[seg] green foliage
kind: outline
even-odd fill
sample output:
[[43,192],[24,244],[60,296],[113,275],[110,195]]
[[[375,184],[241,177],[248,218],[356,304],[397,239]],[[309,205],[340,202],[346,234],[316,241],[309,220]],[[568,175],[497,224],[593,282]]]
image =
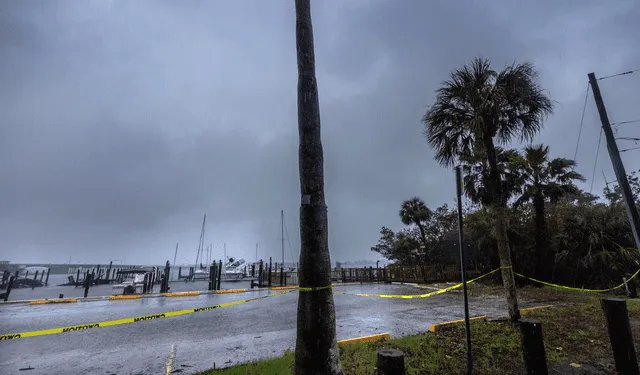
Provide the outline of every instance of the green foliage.
[[458,158],[476,155],[485,155],[490,151],[487,146],[493,147],[494,137],[501,144],[505,144],[514,139],[531,140],[541,128],[543,119],[552,112],[553,104],[537,83],[538,75],[530,63],[514,64],[499,72],[491,68],[490,60],[483,58],[476,58],[471,63],[453,71],[449,77],[436,92],[436,100],[422,120],[426,127],[426,134],[428,141],[436,153],[436,160],[447,167],[453,165]]
[[[604,199],[582,191],[573,182],[584,180],[582,176],[573,170],[576,162],[561,158],[550,159],[548,146],[539,145],[526,147],[522,152],[497,148],[504,190],[509,192],[511,204],[506,211],[508,226],[507,232],[515,271],[537,279],[576,287],[601,288],[619,284],[624,273],[633,272],[640,267],[640,253],[635,248],[624,208],[620,201],[619,187],[605,188]],[[415,197],[401,204],[400,218],[407,226],[396,233],[383,226],[379,243],[371,249],[392,260],[402,264],[414,264],[425,261],[429,264],[456,264],[458,260],[457,213],[445,205],[431,211],[419,198]],[[465,193],[476,205],[464,215],[467,258],[470,267],[485,272],[500,266],[494,224],[486,206],[488,166],[484,160],[465,157]],[[640,193],[640,180],[634,173],[630,177],[633,192]],[[422,242],[421,232],[425,234]]]
[[446,243],[450,242],[453,229],[457,227],[457,217],[455,212],[445,204],[433,210],[429,209],[420,198],[415,197],[403,202],[399,211],[400,221],[407,226],[397,233],[386,227],[382,227],[380,232],[381,236],[377,244],[370,249],[389,259],[404,264],[413,264],[432,261],[433,259],[442,257],[441,251]]

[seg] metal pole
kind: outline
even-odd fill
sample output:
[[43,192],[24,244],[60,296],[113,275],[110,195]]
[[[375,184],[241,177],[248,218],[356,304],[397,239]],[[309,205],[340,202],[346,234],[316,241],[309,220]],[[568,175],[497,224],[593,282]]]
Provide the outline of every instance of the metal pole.
[[284,263],[284,213],[282,209],[281,211],[281,243],[282,259],[281,257],[282,262],[281,264],[283,267]]
[[457,203],[459,235],[460,264],[461,268],[461,276],[463,289],[465,324],[466,337],[467,355],[467,374],[472,375],[472,357],[471,340],[469,316],[468,296],[467,291],[465,265],[463,239],[464,241],[463,230],[462,199],[462,185],[461,166],[456,166],[456,181]]
[[608,151],[611,159],[613,168],[619,185],[621,189],[623,199],[629,221],[632,231],[636,248],[640,248],[640,217],[637,210],[621,157],[616,142],[601,94],[597,80],[594,73],[589,73],[588,76],[599,115],[604,133],[606,138]]

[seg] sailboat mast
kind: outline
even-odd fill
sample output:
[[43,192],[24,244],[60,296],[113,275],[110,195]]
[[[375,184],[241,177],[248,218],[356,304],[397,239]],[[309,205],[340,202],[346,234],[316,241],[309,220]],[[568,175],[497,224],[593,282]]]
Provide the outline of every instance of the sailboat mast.
[[176,243],[176,247],[174,255],[173,267],[175,267],[177,254],[178,250],[178,243]]
[[282,257],[282,261],[281,266],[284,267],[284,213],[282,209],[281,211],[281,245]]
[[201,260],[200,255],[203,251],[204,234],[205,230],[206,217],[206,213],[205,212],[203,219],[202,227],[200,237],[199,245],[198,247],[196,260],[195,264],[195,268],[198,269],[198,261],[200,258]]

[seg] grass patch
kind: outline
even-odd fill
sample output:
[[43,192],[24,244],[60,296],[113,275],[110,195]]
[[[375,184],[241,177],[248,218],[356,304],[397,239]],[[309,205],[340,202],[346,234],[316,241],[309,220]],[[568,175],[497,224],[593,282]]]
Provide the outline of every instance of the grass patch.
[[[576,363],[604,374],[615,374],[612,355],[603,314],[599,302],[600,295],[587,294],[542,288],[527,287],[520,290],[519,296],[524,300],[546,303],[550,301],[561,302],[561,307],[529,311],[525,317],[542,322],[547,358],[551,373],[571,373],[569,364]],[[397,338],[385,343],[368,343],[347,345],[341,348],[341,362],[346,375],[374,375],[377,349],[383,347],[392,347],[404,351],[407,375],[458,374],[465,372],[466,357],[464,325],[458,324],[439,328],[437,332]],[[471,321],[474,374],[495,374],[502,375],[523,373],[519,331],[506,321],[485,322],[481,321]],[[282,375],[291,374],[294,358],[293,353],[289,352],[282,357],[210,371],[203,374],[245,375],[274,374]],[[640,338],[640,300],[628,300],[629,313],[635,338]]]

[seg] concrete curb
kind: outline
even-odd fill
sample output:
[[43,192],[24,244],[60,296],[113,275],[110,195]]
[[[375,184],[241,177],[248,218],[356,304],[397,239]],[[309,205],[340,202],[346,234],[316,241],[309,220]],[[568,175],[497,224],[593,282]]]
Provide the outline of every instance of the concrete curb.
[[548,308],[552,308],[555,306],[553,305],[546,305],[542,306],[539,306],[527,308],[521,309],[520,310],[521,315],[524,315],[529,312],[532,311],[540,309]]
[[[433,324],[429,327],[429,332],[435,333],[440,327],[462,323],[464,323],[464,319],[459,320],[449,321],[446,322]],[[553,305],[544,305],[542,306],[537,306],[526,308],[520,309],[520,312],[523,316],[529,312],[540,309],[551,308],[556,307]],[[503,317],[489,320],[488,317],[483,315],[484,316],[480,316],[472,317],[468,320],[482,320],[486,322],[489,321],[497,321],[508,320],[508,317]]]
[[[429,332],[435,333],[438,329],[444,326],[454,325],[456,324],[463,323],[466,321],[463,319],[459,320],[449,321],[446,322],[433,324],[429,327]],[[482,320],[486,322],[488,320],[487,316],[482,315],[484,316],[478,316],[469,318],[470,321],[475,320]]]
[[[159,293],[139,295],[97,296],[59,299],[55,298],[49,299],[4,301],[0,301],[0,306],[16,304],[43,305],[41,304],[63,303],[90,302],[109,300],[109,301],[126,300],[136,300],[146,298],[173,297],[194,297],[202,295],[215,294],[225,294],[270,291],[279,291],[284,290],[297,289],[299,286],[284,286],[282,287],[243,289],[226,289],[215,291],[193,291],[179,292]],[[331,284],[334,286],[346,286],[363,285],[359,283]]]
[[337,341],[338,345],[344,345],[356,343],[371,342],[385,341],[389,341],[390,339],[390,334],[388,333],[383,333],[379,334],[375,334],[373,335],[354,338]]

